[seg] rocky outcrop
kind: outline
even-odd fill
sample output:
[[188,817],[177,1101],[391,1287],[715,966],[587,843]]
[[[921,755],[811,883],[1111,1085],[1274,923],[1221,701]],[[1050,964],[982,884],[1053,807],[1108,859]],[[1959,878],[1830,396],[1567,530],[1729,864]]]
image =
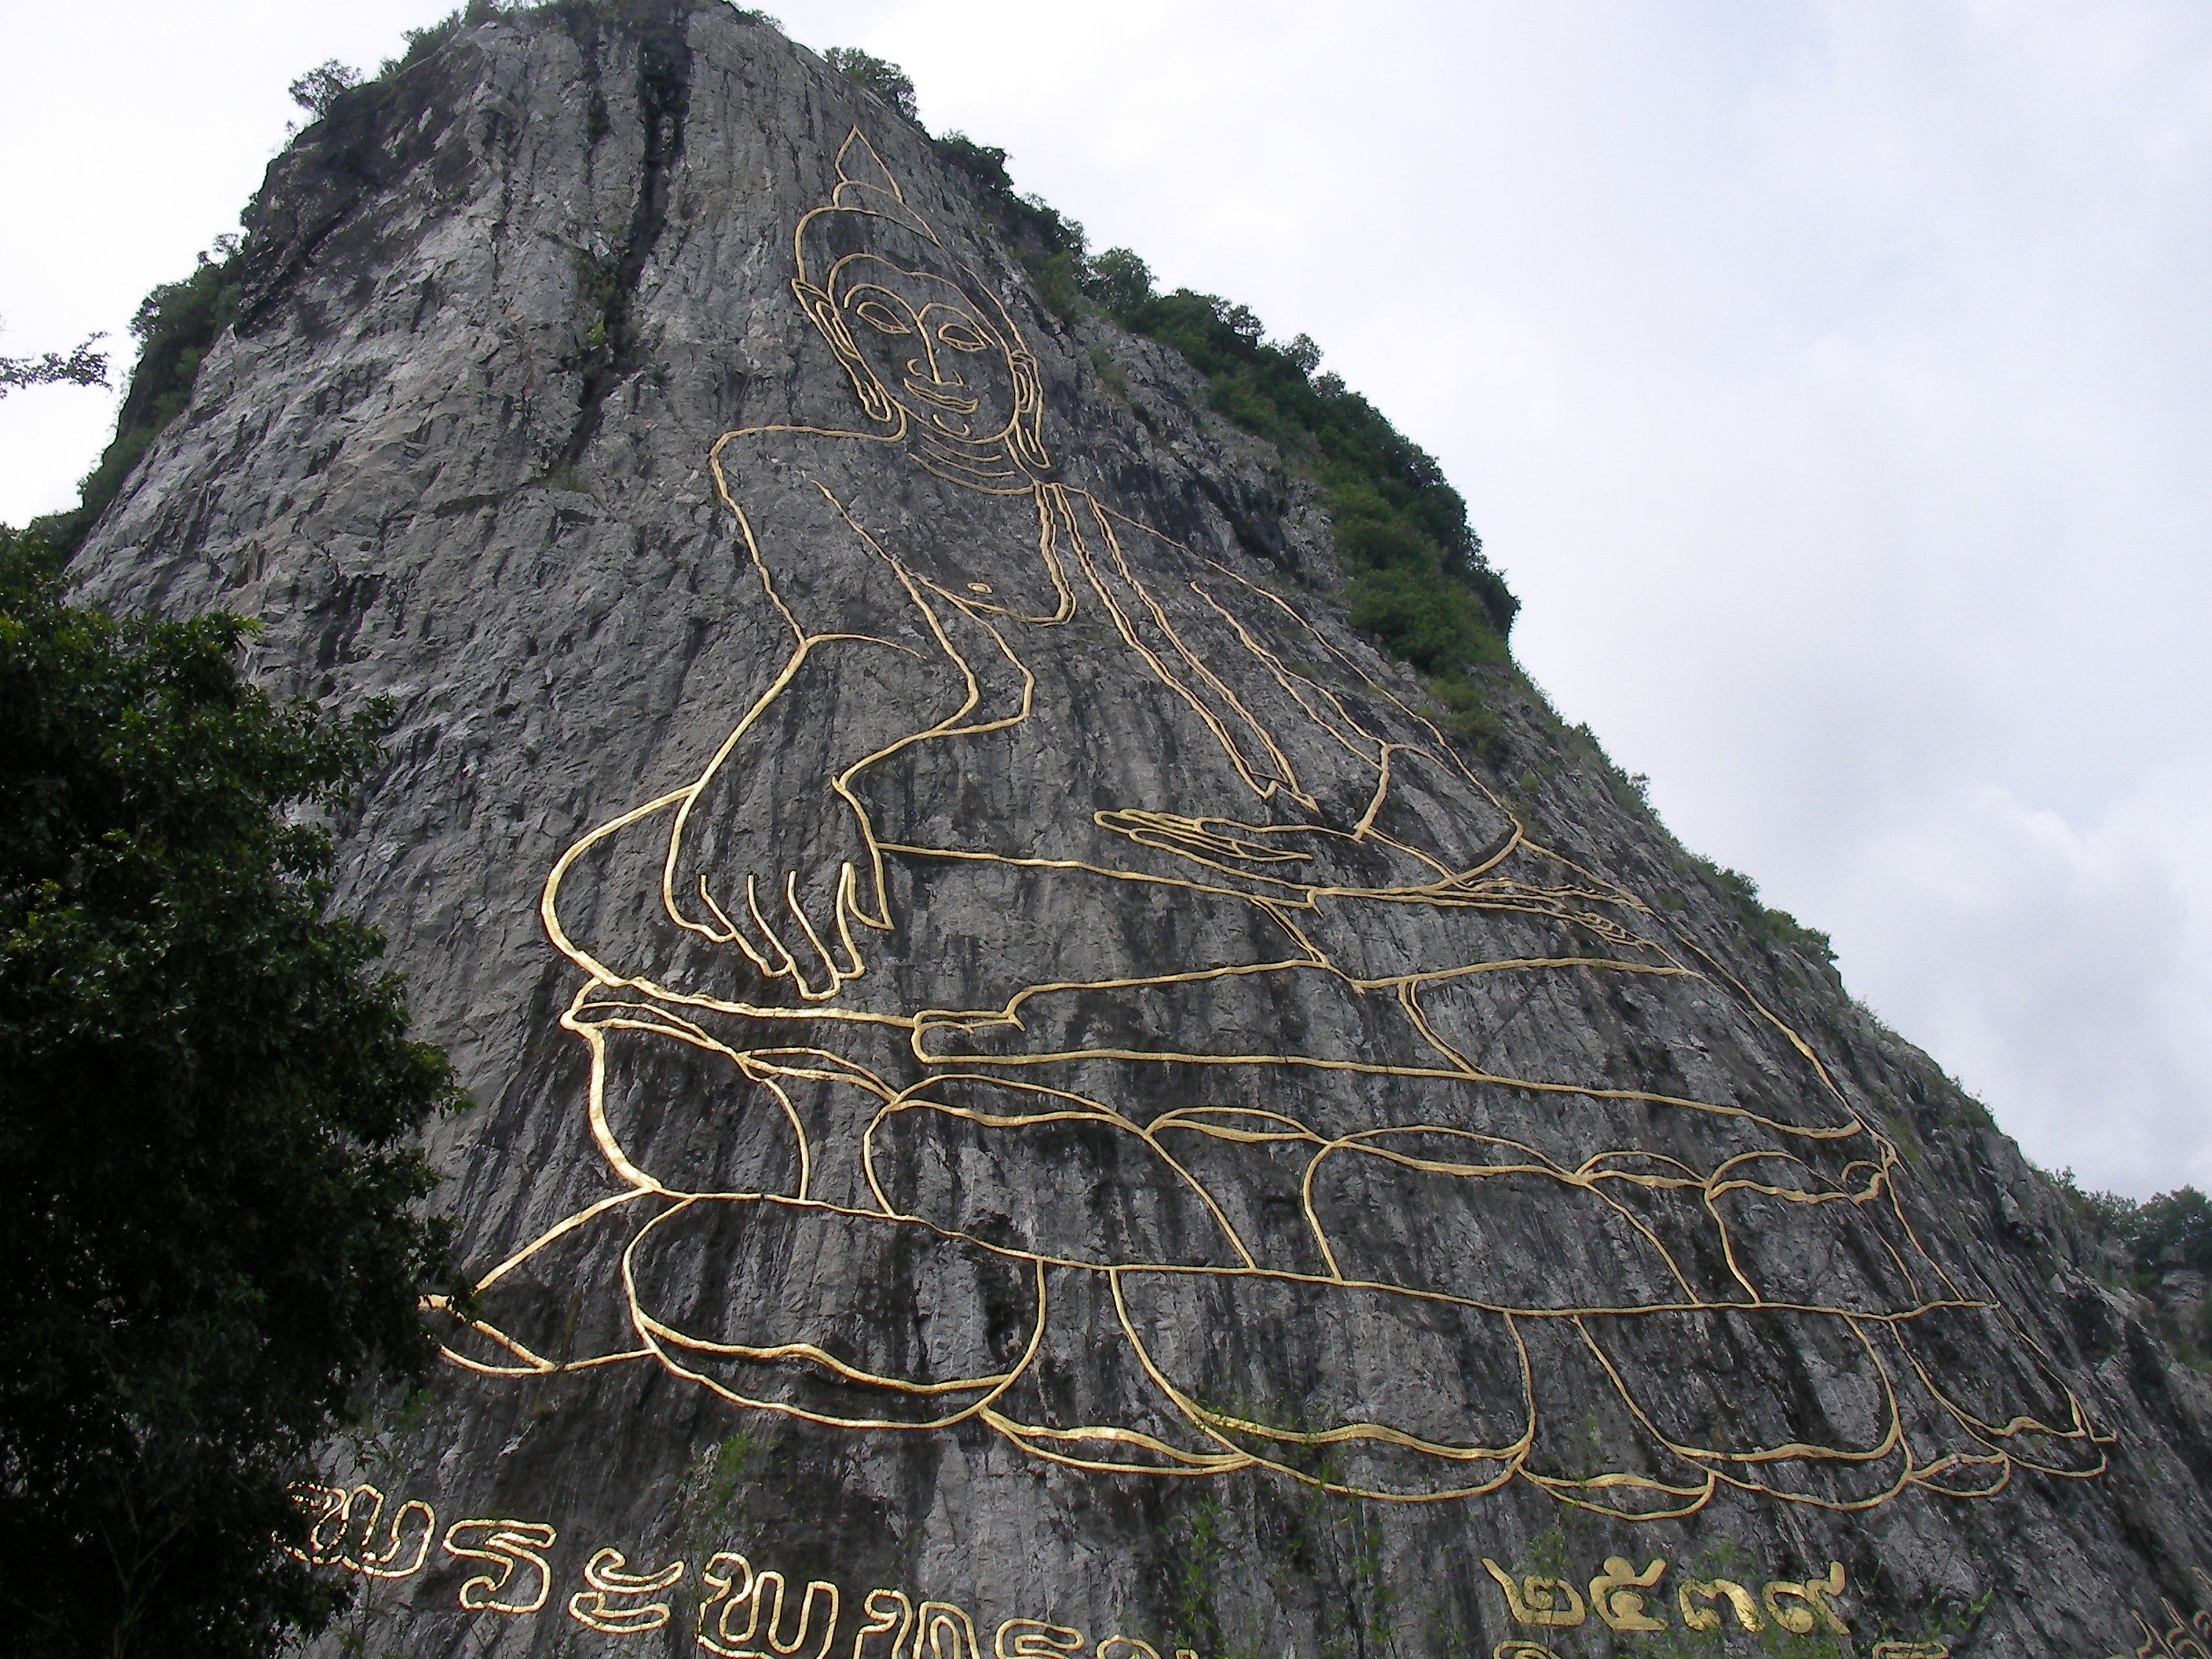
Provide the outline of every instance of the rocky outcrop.
[[389,933],[425,1034],[452,1049],[478,1103],[436,1146],[478,1295],[436,1318],[452,1361],[433,1394],[334,1476],[319,1549],[366,1592],[349,1636],[390,1652],[639,1650],[900,1659],[1291,1652],[2051,1654],[2187,1650],[2212,1552],[2204,1387],[2094,1274],[2054,1193],[1924,1057],[1870,1021],[1815,957],[1744,915],[1513,675],[1498,672],[1485,757],[1448,739],[1416,681],[1346,626],[1325,514],[1273,452],[1218,422],[1181,359],[1099,319],[1050,314],[920,133],[757,19],[702,3],[619,21],[582,4],[489,18],[337,106],[277,161],[249,219],[247,297],[192,395],[79,556],[82,591],[114,605],[257,616],[256,671],[274,688],[397,706],[391,763],[346,827],[345,896]]

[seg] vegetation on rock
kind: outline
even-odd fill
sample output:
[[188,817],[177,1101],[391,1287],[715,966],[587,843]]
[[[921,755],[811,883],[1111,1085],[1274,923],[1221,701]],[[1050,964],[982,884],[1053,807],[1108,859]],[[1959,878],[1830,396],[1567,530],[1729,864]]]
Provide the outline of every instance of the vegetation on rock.
[[327,115],[338,97],[361,82],[360,71],[332,58],[302,74],[288,85],[288,93],[300,107],[313,118],[320,119]]
[[2139,1201],[2117,1194],[2081,1189],[2069,1170],[2056,1177],[2070,1209],[2106,1247],[2122,1285],[2151,1302],[2167,1335],[2183,1358],[2200,1369],[2212,1370],[2212,1198],[2190,1185]]
[[243,258],[238,237],[220,238],[212,252],[201,254],[196,270],[180,281],[157,287],[143,301],[129,328],[140,349],[118,418],[117,432],[90,472],[80,483],[80,502],[76,507],[35,522],[32,529],[65,559],[73,555],[154,441],[188,404],[202,360],[236,315],[242,294]]
[[873,94],[902,118],[919,125],[913,82],[896,66],[857,48],[830,48],[823,56],[832,69]]

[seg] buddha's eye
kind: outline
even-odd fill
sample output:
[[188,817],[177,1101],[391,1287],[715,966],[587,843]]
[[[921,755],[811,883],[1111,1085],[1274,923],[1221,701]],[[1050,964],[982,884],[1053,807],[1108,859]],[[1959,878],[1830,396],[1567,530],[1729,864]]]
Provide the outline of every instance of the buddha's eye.
[[969,324],[957,319],[942,324],[937,331],[939,341],[955,350],[971,353],[987,350],[990,343],[979,329]]
[[908,323],[884,303],[872,300],[863,300],[853,307],[853,313],[875,330],[885,335],[905,335],[912,331]]

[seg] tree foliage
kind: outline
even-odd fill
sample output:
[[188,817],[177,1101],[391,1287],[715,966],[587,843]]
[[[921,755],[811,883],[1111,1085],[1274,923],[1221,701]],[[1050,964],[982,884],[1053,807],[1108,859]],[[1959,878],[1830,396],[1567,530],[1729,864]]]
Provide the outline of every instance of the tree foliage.
[[1149,264],[1130,249],[1113,246],[1102,252],[1090,261],[1090,270],[1083,290],[1111,314],[1132,312],[1154,295],[1154,275]]
[[155,288],[142,302],[129,328],[140,347],[118,415],[116,434],[80,484],[79,507],[40,521],[33,527],[65,558],[73,554],[157,436],[187,406],[204,358],[236,315],[243,293],[244,259],[238,238],[223,237],[186,278]]
[[334,720],[306,703],[275,704],[234,667],[249,625],[222,615],[185,623],[122,622],[65,604],[54,555],[35,541],[0,532],[0,1167],[9,1194],[0,1220],[0,1624],[25,1656],[256,1655],[325,1620],[341,1595],[278,1547],[306,1529],[288,1489],[369,1378],[420,1376],[429,1358],[417,1297],[450,1280],[445,1227],[419,1213],[433,1180],[415,1133],[459,1097],[444,1056],[410,1037],[400,981],[379,968],[380,937],[329,909],[334,842],[320,820],[343,804],[376,755],[377,716]]
[[2069,1170],[2059,1177],[2079,1212],[2101,1232],[2123,1246],[2136,1287],[2152,1294],[2167,1274],[2180,1271],[2212,1276],[2212,1199],[2188,1185],[2140,1201],[2107,1192],[2085,1192],[2075,1184]]
[[2069,1207],[2106,1247],[2109,1261],[2116,1258],[2123,1283],[2151,1303],[2162,1326],[2183,1358],[2203,1370],[2212,1370],[2212,1199],[2193,1186],[2184,1186],[2143,1200],[2081,1187],[2070,1168],[2054,1177]]
[[94,334],[65,354],[47,352],[37,357],[15,358],[0,356],[0,398],[15,390],[50,384],[69,384],[84,386],[107,385],[108,360],[106,354],[95,348],[104,336]]
[[2212,1200],[2191,1186],[2154,1196],[2136,1210],[2127,1231],[2138,1272],[2145,1278],[2180,1268],[2212,1275]]
[[318,121],[327,116],[338,97],[361,83],[361,72],[337,59],[327,60],[306,72],[288,85],[288,93],[300,107]]
[[856,48],[832,47],[825,54],[825,60],[835,71],[873,94],[904,120],[919,125],[915,93],[911,79],[897,66]]

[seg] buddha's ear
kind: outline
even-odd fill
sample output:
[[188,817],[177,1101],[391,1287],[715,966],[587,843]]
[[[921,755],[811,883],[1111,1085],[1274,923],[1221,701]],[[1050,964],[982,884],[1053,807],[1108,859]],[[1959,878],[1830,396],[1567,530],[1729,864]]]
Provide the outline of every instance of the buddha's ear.
[[857,398],[868,418],[883,423],[896,421],[899,413],[889,395],[860,354],[834,299],[827,292],[800,279],[794,279],[791,286],[803,310],[823,337],[849,377]]
[[1017,322],[996,289],[971,267],[963,267],[971,302],[976,303],[979,315],[996,317],[996,331],[1005,346],[1013,380],[1016,409],[1008,434],[1016,459],[1032,471],[1041,473],[1049,471],[1052,464],[1042,440],[1042,421],[1044,402],[1041,370],[1036,357],[1027,348]]
[[1036,359],[1028,351],[1017,349],[1008,352],[1015,392],[1015,413],[1009,435],[1018,460],[1038,473],[1048,471],[1052,464],[1042,440],[1042,391],[1040,370]]

